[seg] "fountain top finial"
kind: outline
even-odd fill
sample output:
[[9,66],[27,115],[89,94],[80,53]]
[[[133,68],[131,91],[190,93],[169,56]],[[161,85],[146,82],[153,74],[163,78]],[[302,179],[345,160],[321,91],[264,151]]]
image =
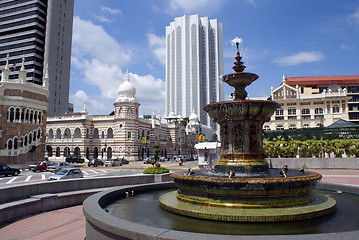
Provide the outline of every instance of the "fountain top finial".
[[234,66],[235,65],[232,69],[236,72],[243,72],[246,67],[244,66],[242,60],[241,62],[242,57],[240,56],[239,49],[239,42],[236,42],[237,50],[237,54],[235,58],[238,61],[234,62]]

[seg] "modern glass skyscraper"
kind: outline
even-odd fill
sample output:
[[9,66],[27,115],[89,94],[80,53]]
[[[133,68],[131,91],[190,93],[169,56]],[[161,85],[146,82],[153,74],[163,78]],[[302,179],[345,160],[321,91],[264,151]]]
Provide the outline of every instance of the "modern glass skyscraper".
[[166,115],[172,112],[183,117],[188,117],[193,111],[198,115],[201,125],[209,127],[216,131],[216,126],[202,109],[203,106],[209,103],[219,101],[224,99],[223,83],[218,79],[223,73],[223,51],[222,24],[218,23],[217,19],[208,19],[208,17],[200,17],[196,15],[185,16],[176,18],[166,28]]
[[9,79],[19,78],[17,71],[21,68],[22,57],[25,61],[25,68],[28,72],[26,77],[27,81],[42,84],[42,79],[44,70],[48,64],[48,70],[50,82],[50,96],[48,100],[48,116],[58,115],[67,111],[69,98],[69,88],[70,74],[72,31],[74,0],[0,0],[0,69],[5,65],[5,58],[9,53],[9,61],[12,72]]

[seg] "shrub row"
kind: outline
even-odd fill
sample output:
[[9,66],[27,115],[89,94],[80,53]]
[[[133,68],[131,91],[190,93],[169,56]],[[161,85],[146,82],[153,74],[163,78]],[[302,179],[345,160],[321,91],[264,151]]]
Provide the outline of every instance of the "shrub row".
[[343,157],[344,153],[348,157],[359,157],[359,140],[355,139],[345,139],[323,140],[311,139],[313,140],[300,141],[296,140],[286,141],[263,141],[263,147],[266,157],[277,158],[277,157],[292,158],[297,156],[302,157],[325,157],[326,153],[336,157]]

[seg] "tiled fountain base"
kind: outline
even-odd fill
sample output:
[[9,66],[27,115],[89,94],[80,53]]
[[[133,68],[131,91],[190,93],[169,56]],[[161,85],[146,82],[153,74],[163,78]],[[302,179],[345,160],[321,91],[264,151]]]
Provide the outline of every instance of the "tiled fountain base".
[[335,211],[336,202],[334,199],[324,195],[317,194],[314,201],[307,205],[303,206],[284,208],[273,208],[247,209],[229,208],[205,206],[184,202],[177,199],[176,195],[178,191],[173,191],[160,197],[160,205],[162,208],[174,213],[192,217],[212,220],[244,222],[265,222],[288,221],[309,219],[325,215]]

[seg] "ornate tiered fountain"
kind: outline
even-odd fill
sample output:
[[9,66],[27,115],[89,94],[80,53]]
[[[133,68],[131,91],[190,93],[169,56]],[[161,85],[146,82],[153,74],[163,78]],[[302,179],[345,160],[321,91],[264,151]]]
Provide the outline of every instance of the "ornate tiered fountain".
[[317,194],[315,196],[311,193],[317,182],[323,176],[314,172],[284,169],[270,169],[265,159],[262,144],[262,128],[264,123],[269,121],[275,110],[281,106],[272,100],[246,100],[247,96],[246,87],[258,79],[258,75],[244,71],[245,67],[242,62],[237,43],[237,54],[233,73],[225,75],[221,78],[225,82],[236,89],[232,95],[233,100],[208,104],[203,108],[215,122],[220,125],[221,137],[221,158],[212,170],[192,170],[170,174],[179,190],[164,194],[160,199],[160,206],[167,210],[179,214],[199,218],[226,221],[235,221],[258,222],[281,221],[302,220],[322,216],[334,211],[336,203],[334,199]]

